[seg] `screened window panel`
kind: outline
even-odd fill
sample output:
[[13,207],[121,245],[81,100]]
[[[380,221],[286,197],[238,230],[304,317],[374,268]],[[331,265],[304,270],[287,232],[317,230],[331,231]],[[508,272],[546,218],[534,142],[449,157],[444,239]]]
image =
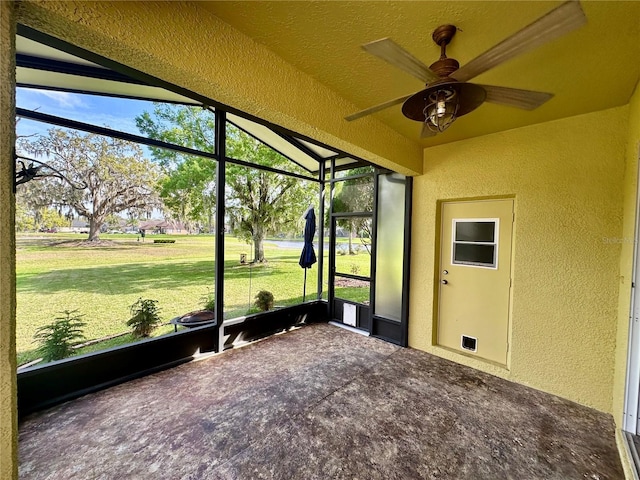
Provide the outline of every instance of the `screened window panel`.
[[337,153],[333,151],[328,149],[306,141],[298,138],[295,139],[302,144],[321,157],[326,158],[331,157],[337,155]]
[[[265,126],[241,117],[229,113],[227,116],[228,121],[238,128],[250,135],[277,152],[289,161],[290,167],[284,165],[276,167],[288,171],[293,171],[297,173],[303,173],[316,172],[319,168],[319,163],[315,159],[298,148],[284,138]],[[241,160],[254,161],[250,158],[237,158]]]
[[333,213],[362,212],[369,212],[373,211],[374,191],[373,177],[360,177],[362,178],[351,179],[334,183]]
[[371,258],[371,243],[372,221],[371,217],[345,217],[337,220],[336,235],[335,262],[336,272],[363,277],[370,277]]

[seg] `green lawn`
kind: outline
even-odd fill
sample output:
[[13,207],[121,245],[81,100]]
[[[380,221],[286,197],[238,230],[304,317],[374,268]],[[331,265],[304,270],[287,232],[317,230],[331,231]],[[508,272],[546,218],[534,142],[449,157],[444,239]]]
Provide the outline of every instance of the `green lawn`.
[[[19,364],[38,357],[32,338],[37,328],[50,322],[63,310],[78,310],[87,324],[83,329],[88,340],[128,331],[125,322],[130,318],[129,306],[140,297],[158,300],[164,321],[201,307],[203,297],[214,289],[214,237],[207,235],[148,235],[145,242],[138,241],[136,235],[115,234],[100,236],[113,244],[97,247],[77,246],[72,241],[85,239],[86,235],[62,234],[17,234],[17,348]],[[262,265],[241,265],[239,261],[241,252],[251,253],[251,247],[228,235],[225,239],[225,317],[230,318],[254,312],[253,298],[260,289],[273,292],[276,306],[294,305],[302,301],[304,271],[298,265],[301,248],[280,248],[269,242],[265,243],[265,254],[269,263]],[[338,271],[367,276],[369,272],[370,256],[363,251],[358,255],[338,255],[336,259]],[[340,296],[360,301],[368,300],[368,288],[347,287],[339,288]],[[317,287],[317,265],[307,273],[307,301],[315,298]],[[132,341],[128,335],[82,349],[91,351]],[[153,239],[176,239],[174,244],[154,244]],[[155,335],[173,331],[173,327],[164,326]]]

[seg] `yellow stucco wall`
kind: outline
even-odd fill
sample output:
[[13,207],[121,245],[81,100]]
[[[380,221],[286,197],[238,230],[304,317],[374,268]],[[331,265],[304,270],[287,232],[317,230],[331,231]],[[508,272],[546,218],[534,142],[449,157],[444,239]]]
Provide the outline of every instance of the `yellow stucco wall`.
[[19,22],[119,62],[241,110],[360,157],[409,175],[420,173],[422,166],[422,150],[418,143],[404,137],[371,117],[349,123],[342,117],[359,109],[309,76],[296,69],[269,50],[220,20],[195,2],[178,4],[173,2],[85,2],[24,1],[19,6]]
[[1,1],[0,6],[0,186],[0,413],[0,479],[17,478],[17,432],[15,322],[15,240],[14,229],[13,164],[12,152],[15,139],[15,21],[14,3]]
[[[617,311],[619,258],[622,221],[627,115],[627,106],[560,120],[431,148],[424,150],[424,175],[415,178],[411,264],[410,346],[436,354],[607,412],[611,412]],[[514,195],[516,217],[514,234],[512,312],[509,370],[460,355],[433,345],[434,325],[434,278],[436,254],[436,208],[438,200],[491,197]]]
[[629,112],[628,133],[626,153],[626,163],[624,187],[624,211],[620,263],[620,285],[615,364],[615,373],[613,395],[613,413],[618,426],[621,426],[624,404],[628,339],[633,253],[633,242],[635,231],[638,167],[638,158],[640,147],[640,82],[636,88],[628,106]]

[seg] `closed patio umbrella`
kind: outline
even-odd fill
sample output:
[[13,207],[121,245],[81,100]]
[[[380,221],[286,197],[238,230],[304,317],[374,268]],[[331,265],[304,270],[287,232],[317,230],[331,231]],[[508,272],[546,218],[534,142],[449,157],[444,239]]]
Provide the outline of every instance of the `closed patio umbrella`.
[[313,207],[310,207],[304,217],[306,220],[304,234],[304,246],[300,257],[299,264],[304,270],[303,302],[306,300],[306,285],[307,269],[311,267],[317,260],[313,244],[313,240],[316,229],[316,219]]

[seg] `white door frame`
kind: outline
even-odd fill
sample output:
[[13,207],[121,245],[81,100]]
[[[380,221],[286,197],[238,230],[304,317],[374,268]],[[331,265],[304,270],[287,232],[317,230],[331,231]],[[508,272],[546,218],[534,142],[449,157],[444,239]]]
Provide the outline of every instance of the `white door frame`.
[[638,168],[636,190],[636,209],[634,213],[635,225],[632,270],[632,284],[630,301],[627,366],[625,389],[625,397],[623,419],[623,430],[636,435],[640,430],[638,423],[638,418],[640,398],[640,295],[637,295],[636,288],[640,279],[639,225],[638,215],[640,211],[640,196],[637,191],[640,186],[640,170]]

